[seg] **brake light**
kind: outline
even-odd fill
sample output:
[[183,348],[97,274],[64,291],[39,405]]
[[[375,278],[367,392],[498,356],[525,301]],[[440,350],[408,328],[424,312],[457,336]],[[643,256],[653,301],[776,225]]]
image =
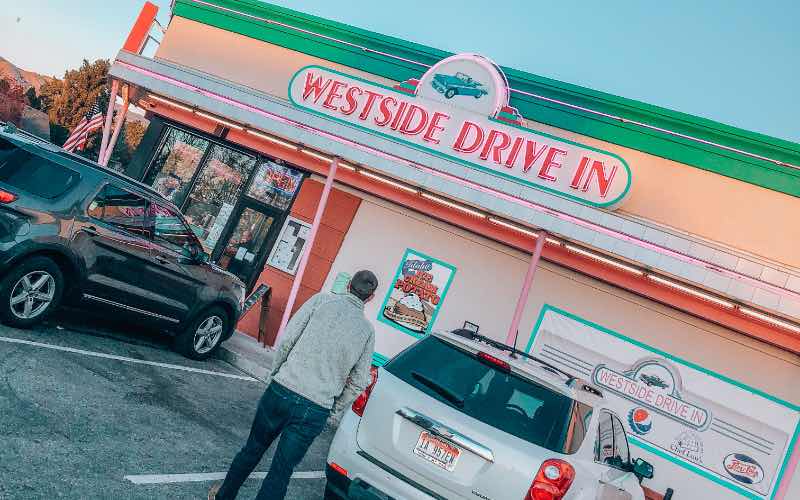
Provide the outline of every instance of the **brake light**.
[[17,198],[17,195],[14,194],[1,189],[0,190],[0,203],[6,204],[14,202]]
[[378,373],[378,369],[373,365],[370,370],[371,374],[371,382],[362,393],[357,397],[352,406],[352,411],[360,417],[362,417],[366,406],[372,391],[377,381]]
[[331,462],[329,465],[332,470],[338,473],[343,476],[347,477],[348,476],[348,472],[346,469],[334,462]]
[[524,500],[560,500],[565,496],[573,481],[575,476],[575,471],[572,465],[565,461],[558,459],[548,459],[543,462]]
[[505,361],[489,354],[484,352],[479,352],[477,356],[481,360],[485,362],[495,366],[500,369],[506,372],[510,372],[511,368],[509,364]]

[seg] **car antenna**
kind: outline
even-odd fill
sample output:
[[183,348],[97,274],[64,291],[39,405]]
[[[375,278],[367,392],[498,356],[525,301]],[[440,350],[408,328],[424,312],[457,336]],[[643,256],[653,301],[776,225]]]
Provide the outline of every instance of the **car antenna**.
[[519,329],[517,329],[515,335],[513,347],[510,356],[511,357],[515,359],[517,358],[516,351],[517,353],[517,348],[516,350],[518,339],[519,333]]

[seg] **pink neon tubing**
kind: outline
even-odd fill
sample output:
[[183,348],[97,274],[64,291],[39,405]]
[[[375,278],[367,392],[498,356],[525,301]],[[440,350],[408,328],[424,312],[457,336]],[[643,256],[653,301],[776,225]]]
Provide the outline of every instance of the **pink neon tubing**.
[[736,280],[766,288],[781,296],[800,301],[800,294],[784,288],[746,276],[699,259],[597,224],[552,209],[481,185],[429,167],[417,164],[397,156],[315,128],[215,93],[186,83],[164,75],[120,61],[114,63],[130,70],[222,102],[246,111],[251,112],[294,127],[387,159],[405,164],[424,172],[462,185],[552,216],[559,219],[590,229],[679,260],[706,268]]
[[[561,105],[573,109],[622,122],[666,134],[718,148],[778,165],[800,170],[800,166],[745,151],[695,137],[637,121],[606,113],[528,92],[508,87],[509,91],[541,100]],[[427,68],[432,67],[428,64],[416,61],[373,49],[332,37],[269,19],[249,14],[233,9],[220,6],[201,0],[191,0],[195,3],[265,23],[279,26],[368,52]]]

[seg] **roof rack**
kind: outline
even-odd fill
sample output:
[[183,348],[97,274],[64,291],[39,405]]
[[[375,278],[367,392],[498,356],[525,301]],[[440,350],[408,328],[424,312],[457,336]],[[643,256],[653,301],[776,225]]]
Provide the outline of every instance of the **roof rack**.
[[566,385],[570,386],[578,378],[573,375],[555,366],[550,363],[528,353],[520,350],[516,348],[466,329],[457,329],[451,333],[471,340],[481,342],[502,351],[510,352],[512,357],[519,355],[527,359],[535,362],[541,365],[545,369],[567,377]]

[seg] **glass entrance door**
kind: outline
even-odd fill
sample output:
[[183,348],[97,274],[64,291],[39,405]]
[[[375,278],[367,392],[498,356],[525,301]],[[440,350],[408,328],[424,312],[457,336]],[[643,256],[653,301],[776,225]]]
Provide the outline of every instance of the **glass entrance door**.
[[268,210],[248,204],[243,204],[238,213],[231,218],[236,221],[228,233],[222,238],[217,246],[217,251],[212,256],[219,266],[239,277],[249,288],[263,265],[264,252],[271,247],[270,242],[274,240],[279,226],[276,222],[278,215]]

